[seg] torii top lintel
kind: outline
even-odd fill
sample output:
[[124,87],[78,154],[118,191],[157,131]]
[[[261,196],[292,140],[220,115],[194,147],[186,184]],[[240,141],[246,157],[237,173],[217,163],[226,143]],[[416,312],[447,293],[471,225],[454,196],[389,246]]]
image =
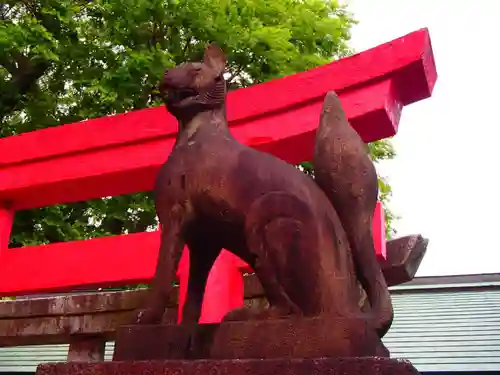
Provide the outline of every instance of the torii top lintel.
[[[313,141],[323,97],[327,91],[334,90],[340,95],[343,105],[352,124],[366,142],[382,139],[396,134],[402,107],[431,95],[437,77],[428,29],[422,29],[397,39],[360,53],[311,70],[231,92],[228,96],[228,117],[233,134],[241,142],[276,155],[291,163],[305,161],[311,157]],[[177,125],[175,120],[162,106],[35,131],[0,140],[0,202],[10,202],[15,210],[150,190],[157,171],[173,146]]]

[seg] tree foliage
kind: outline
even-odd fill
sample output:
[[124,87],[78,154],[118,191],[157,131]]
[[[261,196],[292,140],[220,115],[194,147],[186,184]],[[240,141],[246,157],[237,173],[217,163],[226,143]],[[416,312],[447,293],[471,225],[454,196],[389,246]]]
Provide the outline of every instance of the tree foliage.
[[[123,0],[119,1],[47,0],[4,0],[0,7],[0,138],[38,129],[159,105],[157,85],[165,69],[187,60],[200,59],[205,44],[215,41],[228,53],[228,79],[230,90],[306,70],[350,54],[348,44],[353,18],[336,0]],[[30,245],[150,230],[157,225],[150,193],[142,193],[17,212],[10,246]],[[370,151],[376,159],[392,156],[392,149],[387,141],[370,144]],[[391,188],[383,185],[382,197],[385,201]]]

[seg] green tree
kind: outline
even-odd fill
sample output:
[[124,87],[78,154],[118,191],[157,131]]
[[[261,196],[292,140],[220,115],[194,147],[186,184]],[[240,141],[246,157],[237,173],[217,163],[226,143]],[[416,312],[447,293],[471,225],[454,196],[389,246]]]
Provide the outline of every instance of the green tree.
[[[119,1],[99,0],[5,0],[0,6],[0,137],[161,104],[158,96],[157,85],[165,69],[187,60],[199,59],[206,44],[215,40],[228,54],[228,79],[230,90],[306,70],[350,54],[348,43],[354,20],[349,12],[335,0],[123,0]],[[130,195],[48,207],[17,213],[10,246],[30,245],[150,230],[157,225],[150,193],[145,192]],[[370,145],[370,150],[376,159],[392,157],[393,152],[389,143],[382,141]],[[382,198],[386,201],[391,188],[382,182]]]

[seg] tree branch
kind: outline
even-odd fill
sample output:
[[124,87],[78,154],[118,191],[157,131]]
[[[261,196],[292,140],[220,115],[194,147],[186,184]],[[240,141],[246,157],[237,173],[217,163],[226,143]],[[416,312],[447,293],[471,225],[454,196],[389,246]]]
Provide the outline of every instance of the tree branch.
[[[8,115],[18,109],[21,103],[23,96],[30,92],[40,77],[44,74],[51,64],[46,61],[41,61],[35,62],[27,56],[22,54],[17,51],[10,51],[11,61],[4,56],[0,63],[11,75],[10,84],[13,89],[9,92],[2,92],[0,95],[0,107],[2,116]],[[55,33],[59,33],[61,29],[60,21],[54,17],[47,17],[42,14],[35,3],[29,0],[21,0],[28,12],[32,14],[49,32]]]
[[30,59],[23,55],[18,53],[12,53],[12,61],[5,58],[1,59],[0,63],[11,75],[10,84],[12,88],[12,92],[2,92],[0,95],[0,106],[2,115],[7,115],[18,109],[24,95],[26,95],[31,90],[38,80],[45,72],[49,68],[50,64],[46,62],[33,63]]
[[193,37],[191,36],[189,36],[186,41],[185,44],[185,45],[182,52],[182,57],[183,55],[186,59],[187,58],[186,54],[189,47],[192,41]]

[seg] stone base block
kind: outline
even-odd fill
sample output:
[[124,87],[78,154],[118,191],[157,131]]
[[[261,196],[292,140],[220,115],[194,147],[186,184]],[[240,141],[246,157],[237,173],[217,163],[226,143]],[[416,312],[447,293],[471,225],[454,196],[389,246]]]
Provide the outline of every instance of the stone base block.
[[287,359],[207,360],[185,361],[156,361],[122,362],[74,363],[46,364],[39,365],[35,375],[141,375],[145,374],[152,375],[207,375],[211,374],[224,375],[334,375],[418,375],[418,371],[407,361],[384,358],[319,358],[317,359]]
[[258,321],[226,322],[219,324],[203,324],[190,327],[179,325],[150,325],[125,326],[117,330],[114,359],[118,361],[131,360],[213,359],[261,359],[294,358],[345,357],[365,357],[369,356],[388,357],[389,353],[367,321],[360,318],[344,318],[316,317],[314,318],[293,318]]

